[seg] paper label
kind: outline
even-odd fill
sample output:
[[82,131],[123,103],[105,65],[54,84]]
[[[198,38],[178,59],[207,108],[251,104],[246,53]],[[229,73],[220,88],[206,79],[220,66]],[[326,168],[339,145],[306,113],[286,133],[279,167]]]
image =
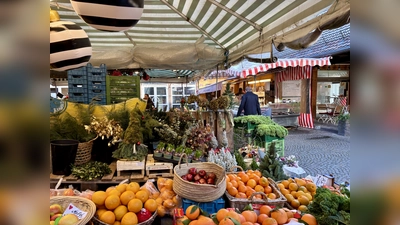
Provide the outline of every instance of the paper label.
[[317,175],[317,177],[315,177],[315,182],[314,182],[317,187],[322,187],[322,186],[327,184],[329,180],[329,178],[325,176],[321,175]]
[[77,216],[80,220],[84,218],[87,214],[88,213],[81,210],[75,206],[71,203],[69,205],[64,212],[63,215],[64,216],[68,214],[73,214]]

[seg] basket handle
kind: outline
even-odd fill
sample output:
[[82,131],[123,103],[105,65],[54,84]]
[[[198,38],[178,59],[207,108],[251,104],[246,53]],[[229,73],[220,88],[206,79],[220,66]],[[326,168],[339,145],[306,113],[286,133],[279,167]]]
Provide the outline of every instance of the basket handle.
[[230,168],[230,172],[233,172],[234,169],[237,168],[241,170],[242,171],[244,171],[242,167],[240,166],[234,166]]
[[181,154],[178,164],[179,168],[181,168],[180,163],[181,165],[181,161],[182,159],[184,155],[186,159],[186,163],[188,167],[188,155],[187,157],[186,153],[182,153],[184,154]]
[[258,194],[262,195],[264,198],[263,200],[267,203],[268,202],[268,198],[266,194],[262,192],[253,192],[249,198],[249,199],[252,203],[253,199],[253,197]]

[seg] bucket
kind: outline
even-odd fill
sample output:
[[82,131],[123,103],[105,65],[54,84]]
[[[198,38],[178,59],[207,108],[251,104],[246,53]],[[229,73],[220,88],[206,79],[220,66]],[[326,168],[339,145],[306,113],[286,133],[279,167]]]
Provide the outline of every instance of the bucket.
[[71,165],[74,164],[75,159],[79,142],[80,141],[74,140],[54,140],[50,142],[51,146],[52,173],[55,175],[62,175],[69,176],[71,173]]

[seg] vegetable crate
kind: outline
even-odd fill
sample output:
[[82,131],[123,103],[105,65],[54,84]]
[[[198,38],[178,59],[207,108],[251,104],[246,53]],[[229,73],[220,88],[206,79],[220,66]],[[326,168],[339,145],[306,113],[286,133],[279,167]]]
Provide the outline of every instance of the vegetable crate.
[[265,151],[268,151],[269,147],[272,142],[275,142],[276,151],[280,157],[284,156],[284,138],[273,137],[271,136],[265,135],[258,138],[256,138],[255,142],[256,146],[260,147],[265,148]]
[[89,90],[88,88],[89,101],[95,101],[99,104],[104,105],[107,103],[106,98],[106,88],[105,81],[99,81],[89,80],[88,82]]
[[136,179],[144,178],[145,172],[145,159],[144,159],[141,161],[122,160],[118,160],[117,163],[117,176],[121,176],[121,172],[122,174],[126,173],[129,173],[131,178]]
[[257,125],[257,124],[252,123],[248,122],[246,123],[235,123],[234,126],[238,128],[243,128],[249,133],[250,133],[254,130],[256,129]]
[[106,76],[106,94],[107,104],[111,104],[125,101],[131,98],[139,98],[140,96],[140,77],[138,76]]
[[203,211],[205,211],[210,214],[217,213],[219,209],[225,208],[225,201],[222,196],[220,198],[215,200],[211,202],[197,202],[184,198],[182,198],[182,202],[184,211],[185,212],[187,208],[191,205],[196,205],[200,207]]
[[164,177],[173,177],[173,163],[150,163],[152,164],[147,163],[146,166],[146,174],[148,177],[149,178],[155,178],[159,176]]

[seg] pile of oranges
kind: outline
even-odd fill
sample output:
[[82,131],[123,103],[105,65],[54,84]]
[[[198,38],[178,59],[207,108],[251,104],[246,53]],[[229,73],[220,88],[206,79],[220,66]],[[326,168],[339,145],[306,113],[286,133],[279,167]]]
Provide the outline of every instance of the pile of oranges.
[[304,212],[307,210],[307,206],[311,203],[316,192],[317,187],[313,182],[305,179],[293,178],[295,179],[289,178],[288,180],[284,180],[277,184],[278,188],[279,188],[281,193],[286,197],[288,203],[294,208]]
[[95,204],[97,209],[96,214],[101,221],[108,224],[113,225],[136,224],[138,223],[138,219],[136,214],[140,212],[144,208],[153,214],[157,209],[157,203],[150,191],[144,188],[140,188],[139,184],[136,182],[132,182],[128,184],[122,184],[115,186],[110,187],[105,191],[98,191],[94,192],[92,196],[92,200]]
[[159,217],[164,217],[166,213],[167,214],[172,214],[174,208],[180,207],[181,203],[179,198],[173,190],[173,181],[172,179],[164,178],[161,177],[157,179],[157,186],[159,191],[160,189],[160,192],[158,196],[154,196],[157,204],[157,212]]
[[[236,174],[230,174],[226,175],[226,189],[229,194],[230,195],[237,198],[248,198],[255,192],[262,192],[266,194],[269,199],[275,199],[278,197],[273,191],[269,182],[267,178],[262,176],[261,172],[257,170],[253,171],[254,170],[249,170],[245,172],[242,171]],[[259,194],[254,196],[254,199],[262,199],[262,196]]]
[[185,216],[181,218],[177,219],[176,224],[179,225],[215,225],[215,224],[212,219],[203,215],[201,215],[201,211],[199,207],[195,205],[192,205],[188,207],[185,212]]

